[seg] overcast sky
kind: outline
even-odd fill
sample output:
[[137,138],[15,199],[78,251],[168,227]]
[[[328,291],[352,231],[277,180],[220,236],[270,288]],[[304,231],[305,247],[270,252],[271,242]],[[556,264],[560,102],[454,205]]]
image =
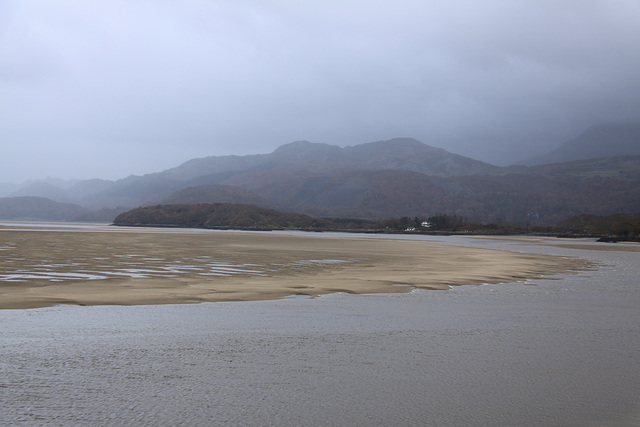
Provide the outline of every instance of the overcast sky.
[[213,0],[0,0],[0,183],[47,177],[112,179],[159,171],[199,156],[266,153],[297,139],[346,146],[404,136],[499,165],[541,154],[574,137],[593,123],[640,120],[640,0],[397,0],[393,1]]

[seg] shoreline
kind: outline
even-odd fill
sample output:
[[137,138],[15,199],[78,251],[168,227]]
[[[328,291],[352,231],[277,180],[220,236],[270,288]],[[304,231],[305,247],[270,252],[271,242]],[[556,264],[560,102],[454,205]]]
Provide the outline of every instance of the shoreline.
[[21,309],[68,305],[136,305],[269,300],[294,295],[315,296],[339,292],[356,294],[377,293],[406,293],[415,288],[441,290],[460,285],[515,282],[585,269],[590,266],[586,260],[404,240],[324,236],[320,233],[293,235],[262,233],[230,233],[191,229],[117,229],[36,229],[30,232],[0,228],[0,256],[3,260],[0,276],[0,309]]

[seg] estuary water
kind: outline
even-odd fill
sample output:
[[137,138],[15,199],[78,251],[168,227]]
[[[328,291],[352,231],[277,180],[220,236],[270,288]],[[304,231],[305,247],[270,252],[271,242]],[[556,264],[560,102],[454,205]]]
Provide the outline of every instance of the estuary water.
[[447,291],[415,290],[407,294],[346,295],[334,294],[311,299],[295,297],[274,301],[126,307],[113,306],[91,307],[64,306],[40,309],[0,311],[0,425],[112,425],[375,426],[408,425],[445,426],[640,426],[640,252],[599,250],[608,244],[581,241],[582,249],[484,239],[415,237],[429,241],[585,258],[599,265],[597,269],[521,283],[463,286]]

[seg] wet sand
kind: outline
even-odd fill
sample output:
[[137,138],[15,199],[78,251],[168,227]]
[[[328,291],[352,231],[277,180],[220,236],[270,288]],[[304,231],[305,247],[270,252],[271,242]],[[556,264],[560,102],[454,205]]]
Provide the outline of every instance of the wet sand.
[[[637,252],[608,250],[630,246],[581,241],[589,250],[561,248],[562,240],[550,239],[535,243],[461,237],[389,236],[359,236],[375,241],[405,239],[585,259],[599,267],[551,279],[480,286],[458,286],[449,291],[415,290],[409,294],[325,295],[315,298],[287,298],[255,302],[82,307],[69,305],[30,310],[0,310],[0,402],[0,425],[189,425],[298,426],[302,425],[567,426],[640,426],[640,372],[637,361],[640,353],[640,265]],[[138,268],[147,261],[159,269],[160,261],[113,256],[110,266]],[[3,249],[1,267],[11,258]],[[126,255],[130,252],[112,249],[114,255]],[[329,233],[302,236],[328,238]],[[209,265],[192,260],[189,265]]]
[[3,227],[0,233],[0,309],[38,308],[63,304],[82,305],[125,305],[264,300],[296,295],[314,296],[338,292],[358,294],[407,292],[415,288],[442,290],[458,285],[521,281],[589,267],[588,262],[579,259],[401,240],[273,233],[224,232],[176,229],[171,230],[102,228],[50,229]]

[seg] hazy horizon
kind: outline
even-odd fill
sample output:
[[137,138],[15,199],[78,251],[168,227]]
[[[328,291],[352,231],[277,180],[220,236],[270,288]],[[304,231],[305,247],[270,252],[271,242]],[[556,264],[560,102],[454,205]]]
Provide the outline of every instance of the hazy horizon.
[[500,166],[546,153],[577,136],[591,126],[603,123],[637,121],[640,117],[640,4],[636,1],[524,1],[490,0],[483,3],[409,0],[374,4],[362,1],[303,3],[287,1],[152,2],[147,0],[100,2],[10,0],[0,3],[0,182],[15,183],[48,177],[64,179],[115,179],[161,171],[197,157],[270,153],[279,146],[298,140],[345,146],[409,136],[429,145]]

